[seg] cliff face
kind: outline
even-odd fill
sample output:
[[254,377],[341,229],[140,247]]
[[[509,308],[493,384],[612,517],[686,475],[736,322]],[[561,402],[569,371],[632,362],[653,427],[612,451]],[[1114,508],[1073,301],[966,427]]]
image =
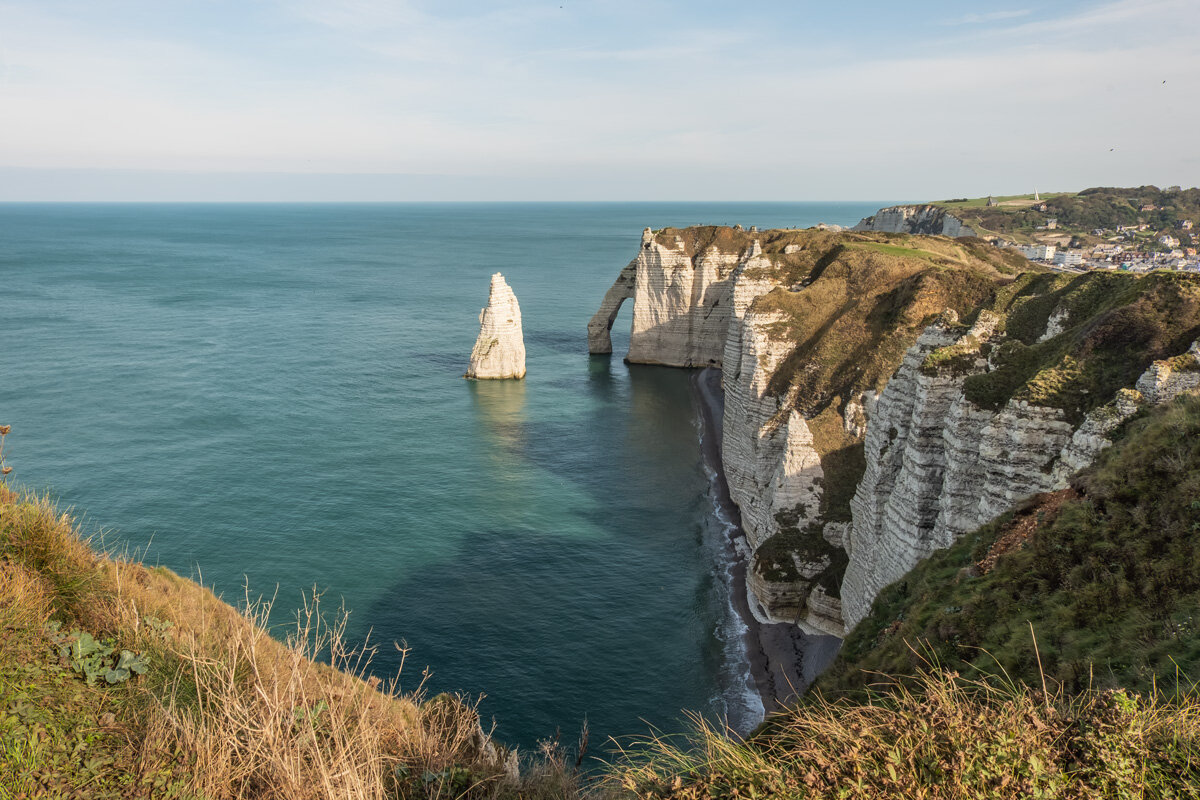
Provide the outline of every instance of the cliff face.
[[[1072,442],[1075,431],[1062,410],[1011,400],[1000,411],[983,410],[964,398],[965,376],[921,371],[929,354],[973,336],[987,337],[977,326],[961,337],[945,324],[930,327],[913,347],[879,399],[866,438],[866,471],[852,502],[853,518],[848,544],[849,561],[842,585],[843,615],[848,630],[866,614],[879,590],[906,574],[918,561],[1036,493],[1066,487],[1064,470],[1058,468],[1063,449]],[[1103,443],[1098,439],[1077,454],[1076,460],[1090,462]],[[1125,406],[1131,414],[1137,405]]]
[[469,365],[465,377],[477,379],[519,379],[525,377],[526,369],[521,314],[517,298],[500,273],[495,273],[491,278],[488,306],[481,310],[479,317],[480,330],[471,354]]
[[761,247],[754,247],[735,277],[730,317],[723,356],[725,405],[722,446],[724,465],[732,499],[739,507],[749,543],[754,550],[779,529],[774,517],[779,510],[800,506],[815,515],[819,502],[819,485],[823,475],[811,433],[803,417],[786,407],[784,399],[771,390],[770,379],[793,348],[788,340],[770,336],[771,327],[783,321],[785,315],[774,310],[753,311],[754,301],[779,286],[769,259],[762,255]]
[[[608,331],[621,299],[634,297],[634,317],[629,360],[683,366],[723,366],[725,398],[723,460],[731,494],[741,511],[751,564],[748,579],[753,610],[763,620],[796,622],[812,632],[842,633],[838,595],[851,493],[860,473],[865,420],[876,394],[928,317],[948,305],[967,307],[988,295],[997,267],[943,240],[898,240],[867,234],[843,234],[821,231],[766,231],[758,233],[708,228],[644,233],[638,257],[622,273],[588,328],[592,352],[609,352]],[[942,263],[964,265],[964,273],[947,282]]]
[[962,221],[939,207],[931,205],[910,205],[890,207],[882,209],[875,214],[860,221],[852,230],[892,233],[902,233],[946,236],[953,238],[964,236],[975,236],[976,232]]
[[[1068,695],[1120,687],[1143,694],[1174,684],[1181,664],[1195,663],[1200,628],[1186,623],[1200,605],[1200,573],[1194,568],[1200,553],[1193,502],[1200,479],[1200,398],[1195,395],[1143,410],[1133,419],[1108,433],[1112,440],[1089,468],[1072,476],[1069,488],[1035,496],[918,563],[904,578],[882,591],[868,614],[846,639],[838,660],[818,684],[827,696],[863,689],[880,675],[908,676],[921,669],[919,661],[950,666],[967,681],[999,674],[1034,687],[1047,678]],[[1028,631],[1033,625],[1040,653]],[[920,641],[919,656],[908,644]]]
[[[632,297],[634,301],[630,346],[626,359],[631,362],[683,367],[720,366],[728,324],[732,274],[740,259],[740,253],[722,251],[715,242],[700,243],[699,248],[689,246],[679,234],[669,231],[657,236],[647,228],[643,234],[638,256],[622,271],[589,324],[589,352],[594,353],[612,352],[609,331],[624,300]],[[750,242],[738,240],[734,244],[744,246]]]
[[[928,328],[913,346],[879,398],[866,435],[866,469],[852,502],[853,522],[847,543],[848,563],[842,586],[842,610],[847,631],[866,616],[881,589],[902,577],[921,560],[1037,494],[1065,489],[1073,473],[1091,464],[1110,441],[1111,432],[1144,405],[1162,403],[1200,386],[1200,355],[1196,344],[1175,357],[1200,330],[1200,286],[1193,280],[1158,275],[1144,280],[1121,276],[1086,276],[1072,280],[1021,281],[996,304],[1003,314],[982,311],[970,330],[949,317]],[[1147,364],[1153,357],[1174,356]]]
[[[725,404],[723,459],[731,494],[740,509],[749,549],[751,606],[764,621],[792,621],[811,631],[842,635],[866,614],[878,592],[929,554],[1038,493],[1058,488],[1109,444],[1109,433],[1143,405],[1200,388],[1200,282],[1182,275],[1062,275],[1033,271],[1017,275],[1010,256],[969,241],[863,233],[691,229],[643,235],[642,250],[611,292],[636,298],[630,360],[673,365],[723,365]],[[723,337],[723,349],[714,357],[712,342]]]

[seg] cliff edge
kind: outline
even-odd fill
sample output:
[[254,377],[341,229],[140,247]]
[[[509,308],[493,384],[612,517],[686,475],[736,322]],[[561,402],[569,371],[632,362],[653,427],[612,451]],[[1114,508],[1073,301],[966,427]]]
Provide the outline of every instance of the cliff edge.
[[749,547],[751,606],[762,622],[796,622],[810,632],[843,634],[839,594],[846,556],[843,546],[850,520],[849,501],[861,474],[866,418],[880,390],[925,326],[948,306],[967,313],[1017,274],[1010,256],[980,245],[937,238],[807,230],[748,231],[710,226],[643,233],[639,254],[621,274],[589,328],[589,338],[601,328],[605,336],[618,307],[614,297],[635,299],[629,360],[672,366],[722,366],[725,397],[723,460],[732,498],[739,506]]

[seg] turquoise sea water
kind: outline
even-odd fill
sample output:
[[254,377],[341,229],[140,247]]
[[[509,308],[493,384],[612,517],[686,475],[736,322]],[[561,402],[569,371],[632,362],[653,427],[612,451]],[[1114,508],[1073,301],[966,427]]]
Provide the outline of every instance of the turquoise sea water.
[[[755,713],[717,561],[723,528],[712,516],[687,371],[624,365],[630,308],[614,326],[614,358],[587,356],[585,324],[617,273],[636,253],[641,227],[717,223],[780,227],[854,222],[882,204],[651,204],[125,205],[0,205],[0,318],[5,344],[0,384],[0,422],[14,426],[5,454],[19,484],[50,493],[82,517],[85,530],[209,585],[230,600],[278,591],[277,620],[314,586],[352,609],[350,631],[384,644],[372,669],[386,677],[400,664],[392,640],[408,643],[405,686],[415,686],[428,664],[430,689],[485,694],[481,709],[505,740],[527,746],[560,730],[569,741],[587,718],[593,742],[644,732],[648,725],[677,730],[683,708],[745,723]],[[471,382],[461,379],[493,272],[502,271],[522,304],[529,374],[524,382]]]

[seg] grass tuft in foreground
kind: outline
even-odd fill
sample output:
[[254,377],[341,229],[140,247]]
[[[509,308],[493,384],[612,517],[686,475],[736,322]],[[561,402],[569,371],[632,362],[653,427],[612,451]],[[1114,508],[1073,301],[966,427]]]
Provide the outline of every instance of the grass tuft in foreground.
[[625,797],[712,800],[728,798],[1044,798],[1200,798],[1200,697],[1194,693],[1168,701],[1113,691],[1090,691],[1074,696],[1028,688],[998,676],[968,681],[953,673],[934,669],[874,694],[865,702],[810,700],[771,719],[747,741],[740,741],[697,719],[692,735],[681,739],[653,738],[629,749],[611,779],[615,792]]

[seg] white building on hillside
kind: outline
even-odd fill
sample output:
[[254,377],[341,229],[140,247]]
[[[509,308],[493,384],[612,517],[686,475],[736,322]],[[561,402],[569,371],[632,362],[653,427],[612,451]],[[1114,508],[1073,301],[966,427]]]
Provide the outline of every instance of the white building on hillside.
[[1027,245],[1021,248],[1022,253],[1027,259],[1037,261],[1052,261],[1058,248],[1054,245],[1039,245]]

